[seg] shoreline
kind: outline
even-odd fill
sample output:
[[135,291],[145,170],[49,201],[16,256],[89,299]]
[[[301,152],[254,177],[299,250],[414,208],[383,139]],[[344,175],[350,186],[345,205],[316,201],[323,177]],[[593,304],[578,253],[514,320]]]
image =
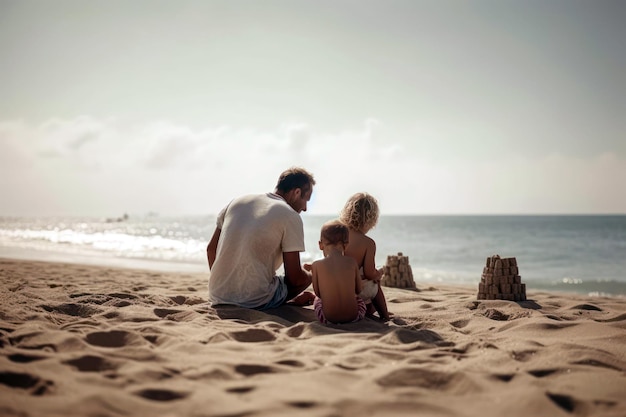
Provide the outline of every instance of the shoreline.
[[[0,260],[17,260],[27,262],[46,262],[93,266],[105,268],[109,267],[171,273],[181,273],[204,274],[208,281],[210,273],[208,265],[178,261],[167,261],[131,258],[96,256],[90,255],[70,254],[62,252],[36,251],[38,257],[33,256],[33,250],[25,250],[17,248],[3,247],[0,253]],[[593,297],[606,297],[622,299],[626,299],[626,282],[616,281],[585,281],[561,284],[560,282],[544,283],[531,280],[525,280],[522,275],[522,279],[530,290],[552,293]],[[433,280],[415,280],[418,287],[443,286],[450,286],[469,287],[478,289],[478,284],[481,274],[477,274],[476,283],[462,282],[448,282]],[[606,284],[611,284],[617,293],[606,292]]]
[[593,297],[528,290],[528,301],[477,300],[475,288],[451,285],[418,286],[418,291],[384,288],[390,311],[396,315],[387,324],[371,318],[344,325],[320,325],[311,307],[282,306],[265,312],[228,306],[211,307],[207,302],[207,274],[163,272],[100,266],[0,259],[0,414],[10,416],[128,416],[161,415],[215,416],[236,415],[273,416],[414,415],[486,417],[542,415],[619,416],[626,415],[626,398],[622,395],[626,382],[626,299]]

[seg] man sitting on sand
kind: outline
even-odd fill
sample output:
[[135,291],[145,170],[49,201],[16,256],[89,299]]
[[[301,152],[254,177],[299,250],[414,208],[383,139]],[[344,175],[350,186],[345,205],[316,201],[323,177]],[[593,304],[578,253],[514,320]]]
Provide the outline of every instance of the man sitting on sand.
[[362,289],[361,276],[357,262],[352,258],[344,254],[349,238],[350,233],[348,227],[336,219],[326,223],[322,226],[319,247],[323,252],[324,258],[316,261],[311,265],[312,273],[312,282],[316,297],[314,303],[314,307],[318,318],[321,323],[348,323],[363,319],[366,312],[366,305],[362,298],[358,295]]
[[[248,195],[234,199],[218,214],[215,231],[207,247],[207,254],[210,271],[209,290],[209,300],[214,304],[228,304],[249,308],[266,309],[279,306],[292,299],[297,304],[309,304],[314,296],[309,292],[301,294],[311,283],[311,273],[302,268],[299,252],[305,251],[303,225],[299,212],[306,211],[315,183],[313,175],[301,168],[290,168],[280,175],[274,193]],[[275,273],[283,263],[285,275],[279,277]]]

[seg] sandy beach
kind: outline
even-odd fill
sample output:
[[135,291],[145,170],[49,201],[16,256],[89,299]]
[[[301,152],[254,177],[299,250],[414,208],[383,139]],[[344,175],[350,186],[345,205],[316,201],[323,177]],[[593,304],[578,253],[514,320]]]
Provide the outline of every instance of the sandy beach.
[[212,308],[207,302],[207,274],[171,273],[92,266],[0,259],[0,416],[8,416],[376,416],[626,416],[626,300],[534,291],[528,287],[528,301],[477,300],[476,288],[439,285],[428,287],[418,284],[418,290],[384,289],[394,319],[387,324],[370,318],[354,324],[324,326],[316,321],[312,307],[285,306],[264,312],[232,307]]

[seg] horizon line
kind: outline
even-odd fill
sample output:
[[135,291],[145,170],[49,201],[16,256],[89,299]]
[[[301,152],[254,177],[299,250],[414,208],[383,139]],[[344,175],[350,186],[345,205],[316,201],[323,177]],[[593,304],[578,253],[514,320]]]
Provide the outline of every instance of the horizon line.
[[[541,212],[535,212],[533,213],[393,213],[381,214],[380,217],[405,217],[410,216],[437,217],[485,217],[489,216],[494,217],[502,217],[509,216],[513,217],[552,216],[626,216],[626,212],[594,212],[572,213],[563,212],[559,213]],[[121,216],[107,216],[91,214],[58,214],[26,215],[0,214],[0,218],[35,218],[58,217],[92,218],[109,219],[119,219]],[[219,213],[200,214],[180,213],[182,214],[161,213],[150,211],[140,214],[133,214],[123,213],[122,215],[127,214],[128,218],[137,217],[143,218],[148,217],[159,217],[163,218],[172,217],[214,217]],[[322,217],[327,217],[338,216],[338,213],[308,213],[304,212],[299,214],[303,217],[311,216]]]

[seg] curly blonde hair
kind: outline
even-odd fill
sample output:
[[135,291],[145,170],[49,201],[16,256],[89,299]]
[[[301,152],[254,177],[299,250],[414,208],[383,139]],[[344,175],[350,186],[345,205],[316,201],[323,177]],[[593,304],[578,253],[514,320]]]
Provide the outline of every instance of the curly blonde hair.
[[350,197],[343,208],[340,213],[339,219],[351,229],[364,233],[372,229],[377,223],[379,215],[379,209],[377,200],[374,197],[367,193],[356,193]]

